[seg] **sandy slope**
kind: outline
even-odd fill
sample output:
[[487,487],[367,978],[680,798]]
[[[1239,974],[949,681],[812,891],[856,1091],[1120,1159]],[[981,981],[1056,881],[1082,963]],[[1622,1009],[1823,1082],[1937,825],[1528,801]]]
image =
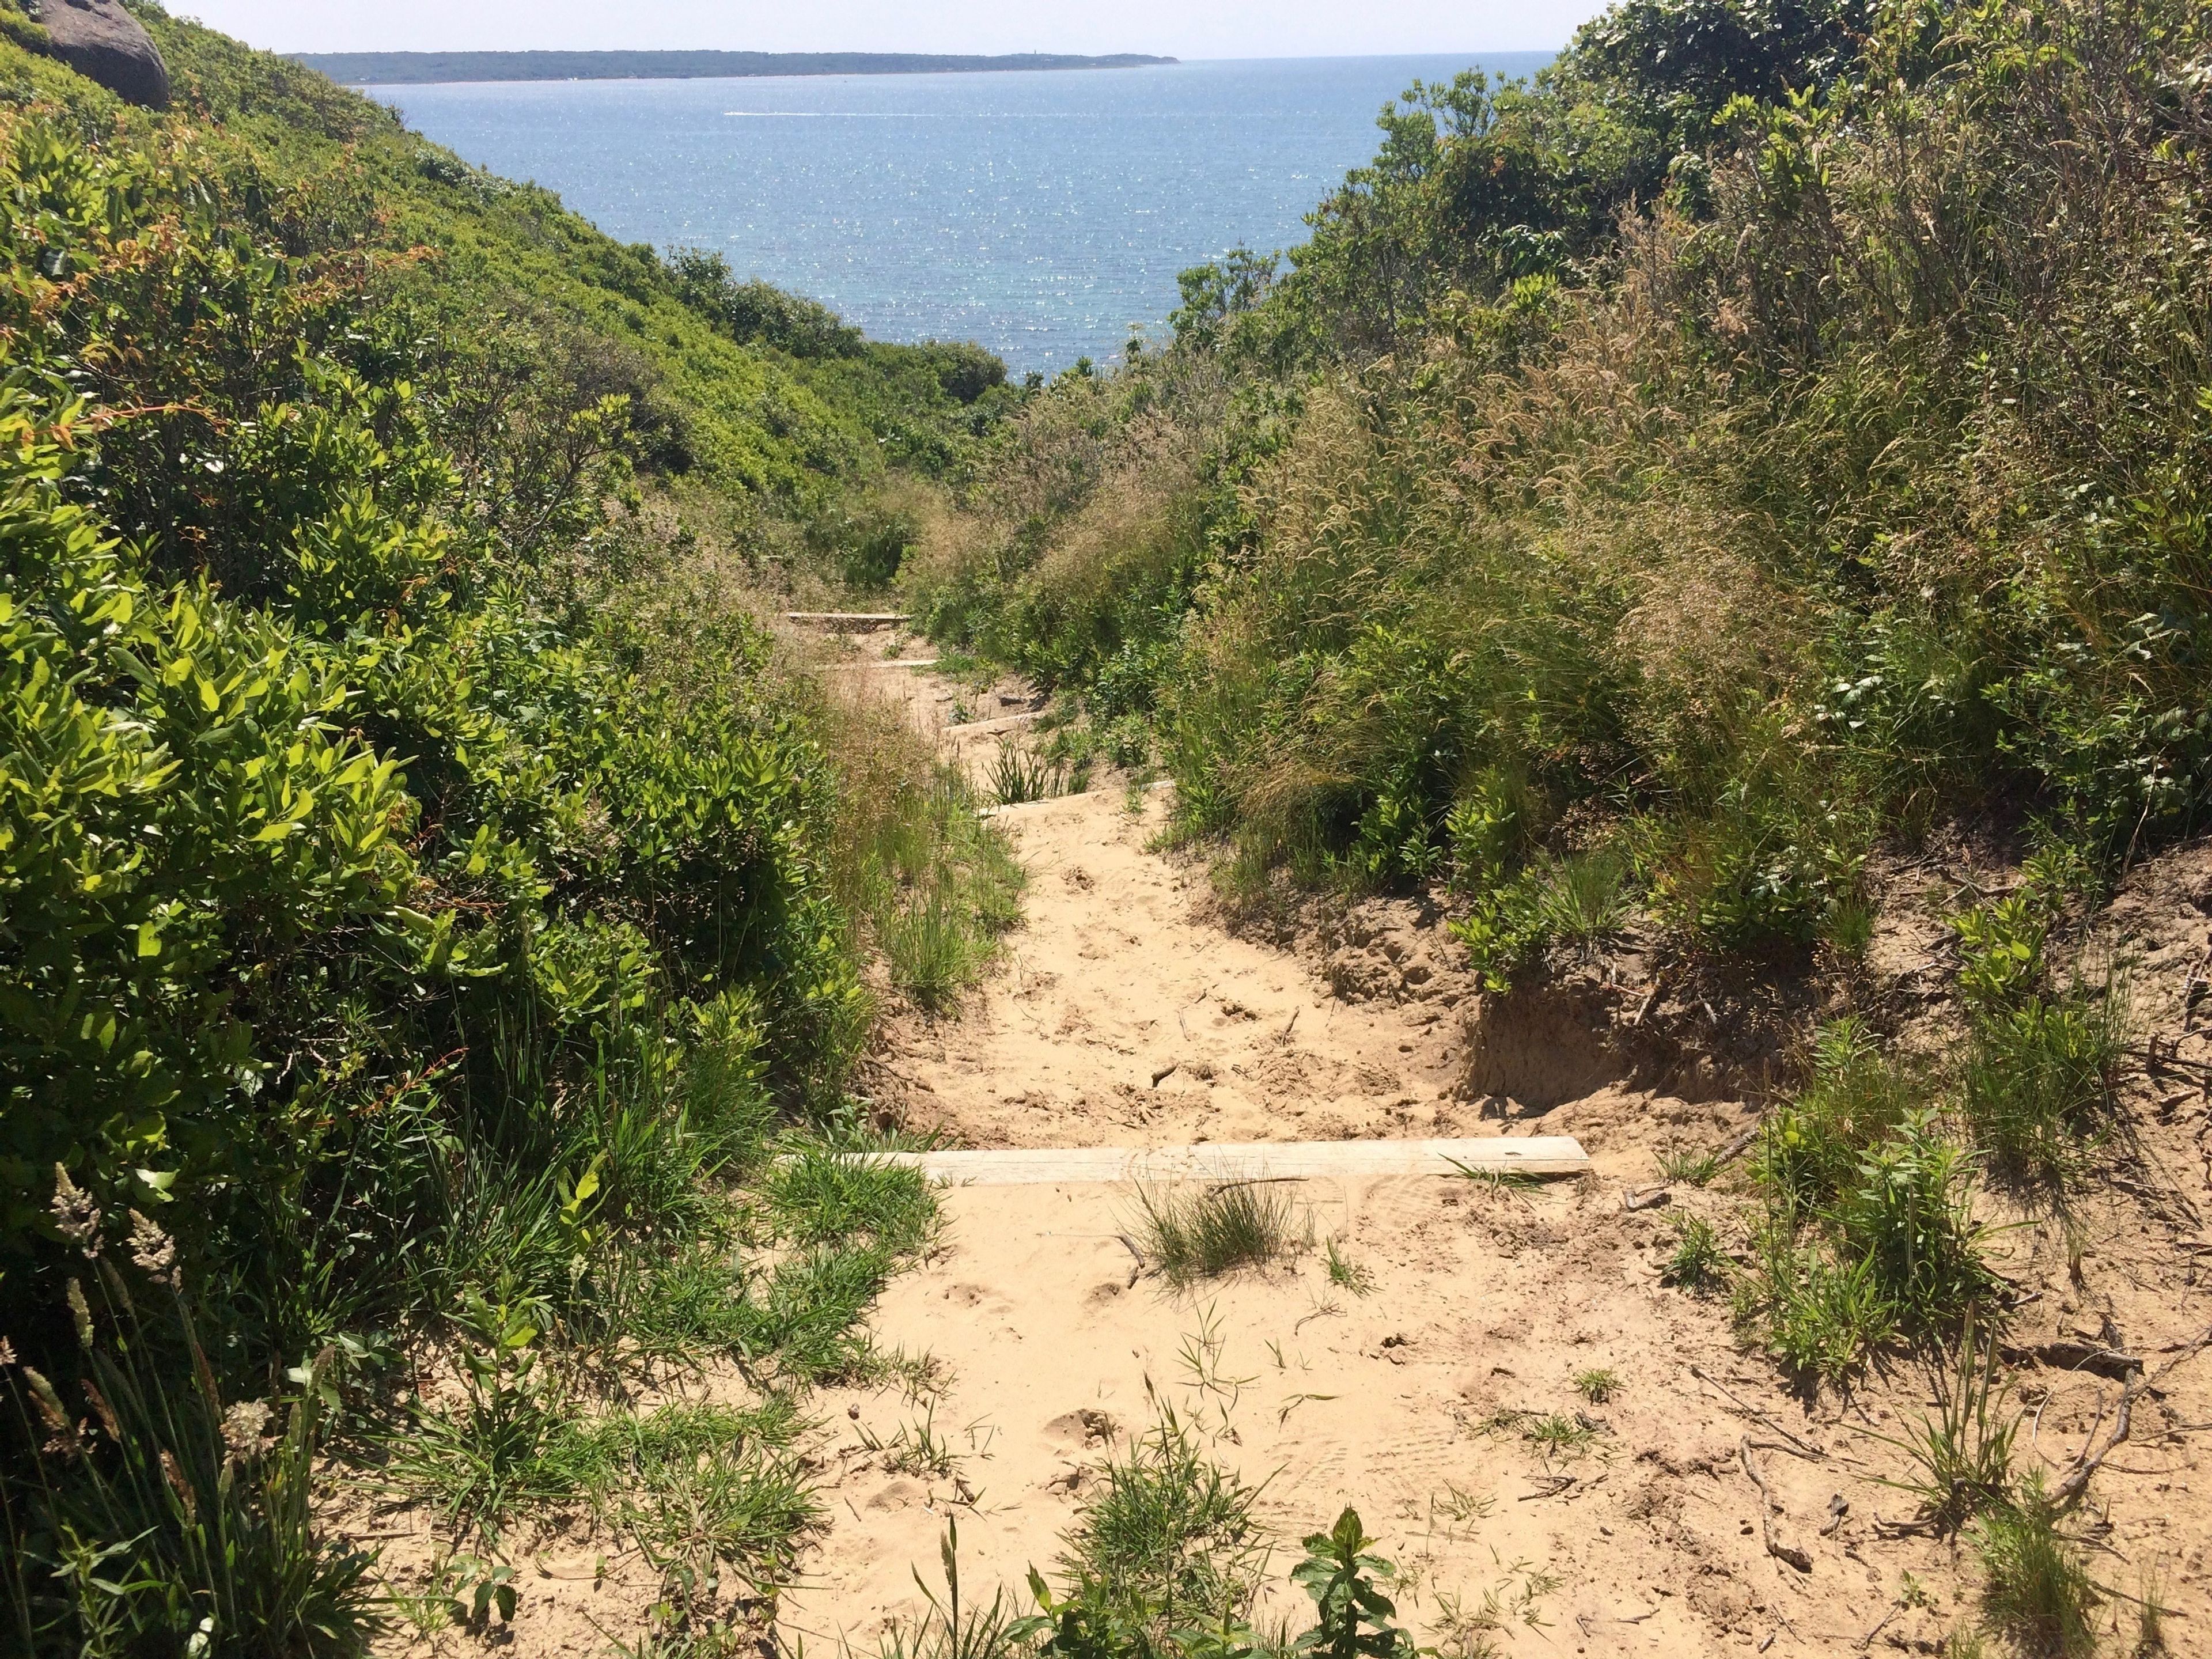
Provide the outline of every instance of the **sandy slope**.
[[1204,875],[1144,850],[1164,823],[1164,792],[1151,792],[1133,814],[1121,793],[1100,792],[1004,810],[998,817],[1030,875],[1024,923],[989,988],[957,1022],[905,1026],[885,1069],[908,1086],[904,1109],[915,1127],[936,1125],[976,1146],[1100,1146],[1457,1133],[1476,1120],[1476,1110],[1456,1098],[1455,1026],[1446,1000],[1349,1010],[1301,963],[1273,948],[1231,937],[1194,915]]

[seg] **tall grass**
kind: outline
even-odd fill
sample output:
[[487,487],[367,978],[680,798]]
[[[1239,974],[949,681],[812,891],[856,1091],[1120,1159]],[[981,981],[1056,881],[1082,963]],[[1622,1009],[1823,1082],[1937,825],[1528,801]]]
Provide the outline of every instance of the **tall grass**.
[[881,951],[893,986],[929,1012],[945,1011],[974,983],[997,951],[999,939],[1019,921],[1023,874],[1000,836],[977,815],[978,800],[958,772],[927,754],[896,715],[886,708],[831,702],[824,709],[835,738],[841,783],[839,830],[830,856],[834,884],[848,914],[861,919],[866,935]]
[[11,1362],[6,1374],[16,1420],[3,1429],[18,1457],[3,1489],[10,1547],[0,1587],[24,1652],[63,1641],[98,1659],[152,1651],[333,1659],[357,1653],[380,1624],[368,1597],[371,1558],[330,1537],[313,1518],[313,1492],[326,1403],[336,1393],[335,1358],[329,1351],[301,1367],[299,1389],[278,1401],[224,1397],[179,1285],[174,1243],[142,1218],[133,1235],[134,1273],[105,1258],[84,1260],[66,1289],[78,1350],[70,1370],[52,1376]]

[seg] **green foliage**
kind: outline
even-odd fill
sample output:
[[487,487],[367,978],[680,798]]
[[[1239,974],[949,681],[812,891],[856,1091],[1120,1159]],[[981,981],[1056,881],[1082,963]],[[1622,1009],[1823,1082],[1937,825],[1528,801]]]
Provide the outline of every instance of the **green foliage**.
[[1316,1604],[1316,1625],[1297,1639],[1296,1652],[1326,1656],[1330,1659],[1410,1659],[1415,1650],[1410,1635],[1393,1623],[1397,1609],[1382,1589],[1396,1574],[1391,1563],[1367,1552],[1375,1540],[1366,1534],[1356,1510],[1347,1506],[1329,1532],[1311,1534],[1304,1540],[1307,1559],[1293,1570],[1291,1578],[1306,1590]]
[[[733,1352],[765,1375],[811,1380],[865,1364],[860,1316],[932,1215],[915,1181],[801,1152],[757,1201],[726,1188],[760,1176],[780,1114],[835,1123],[872,1012],[860,970],[890,894],[935,892],[969,974],[1014,909],[1011,860],[922,757],[870,775],[870,750],[831,752],[839,721],[711,568],[683,514],[719,490],[751,551],[805,541],[771,519],[892,495],[886,465],[941,468],[998,418],[995,362],[967,347],[816,355],[740,342],[686,302],[676,266],[605,240],[549,197],[471,170],[316,76],[148,9],[179,92],[173,114],[128,111],[59,65],[0,40],[0,67],[22,88],[0,110],[0,1327],[41,1377],[92,1382],[117,1413],[98,1449],[8,1438],[0,1487],[25,1562],[3,1587],[30,1651],[349,1652],[362,1642],[367,1571],[311,1534],[304,1494],[316,1407],[295,1407],[283,1455],[226,1452],[216,1389],[256,1394],[302,1352],[385,1357],[404,1336],[446,1335],[464,1374],[398,1443],[400,1468],[485,1539],[516,1509],[592,1487],[599,1455],[570,1389],[577,1348],[607,1360]],[[775,1577],[801,1524],[796,1473],[696,1458],[629,1521],[686,1604],[722,1566]],[[112,1362],[71,1349],[52,1310],[87,1254],[109,1261],[142,1212],[169,1228],[163,1284],[191,1285],[189,1312]],[[478,1624],[515,1595],[495,1560],[477,1578]],[[787,1244],[769,1267],[744,1260],[760,1212]]]
[[2029,998],[2022,1005],[1979,1013],[1960,1064],[1960,1108],[1977,1144],[1986,1150],[1996,1171],[2021,1181],[2059,1187],[2080,1174],[2112,1127],[2112,1091],[2128,1036],[2124,988],[2114,986],[2094,996],[2078,993],[2058,999]]
[[1338,1240],[1332,1237],[1325,1244],[1325,1268],[1330,1283],[1358,1297],[1365,1297],[1375,1289],[1375,1275],[1371,1269],[1354,1260],[1343,1250]]
[[1192,1427],[1165,1409],[1153,1427],[1105,1466],[1101,1486],[1066,1536],[1060,1565],[1076,1586],[1081,1626],[1148,1630],[1155,1638],[1210,1620],[1223,1620],[1248,1606],[1265,1554],[1252,1508],[1259,1494],[1205,1456]]
[[860,331],[844,325],[824,307],[757,280],[738,282],[721,253],[687,248],[673,252],[667,262],[676,290],[682,301],[741,343],[765,343],[798,357],[857,356],[864,349]]
[[1824,1030],[1816,1045],[1812,1075],[1796,1099],[1776,1113],[1763,1134],[1757,1182],[1764,1207],[1753,1271],[1738,1287],[1738,1316],[1761,1326],[1777,1352],[1794,1368],[1836,1381],[1898,1332],[1917,1335],[1953,1328],[1994,1290],[1972,1206],[1975,1160],[1945,1135],[1928,1097],[1932,1085],[1907,1066],[1891,1060],[1865,1029],[1847,1020]]
[[[2197,275],[2212,120],[2194,71],[2207,46],[2203,9],[2165,0],[2115,13],[2003,3],[1931,11],[1710,0],[1631,0],[1589,22],[1535,86],[1420,85],[1382,113],[1380,151],[1325,202],[1287,266],[1241,252],[1186,279],[1176,343],[1112,376],[1066,379],[1035,397],[957,490],[959,536],[924,560],[915,590],[933,628],[1152,726],[1188,834],[1226,835],[1240,885],[1284,865],[1301,881],[1453,889],[1458,933],[1493,989],[1531,971],[1552,944],[1601,939],[1632,903],[1690,951],[1858,958],[1874,937],[1869,853],[1993,797],[2022,801],[2093,869],[2192,827],[2209,785],[2200,586],[2212,439],[2212,325]],[[2051,919],[2045,902],[1967,920],[1971,991],[2007,1000]],[[1623,881],[1577,859],[1615,847]]]

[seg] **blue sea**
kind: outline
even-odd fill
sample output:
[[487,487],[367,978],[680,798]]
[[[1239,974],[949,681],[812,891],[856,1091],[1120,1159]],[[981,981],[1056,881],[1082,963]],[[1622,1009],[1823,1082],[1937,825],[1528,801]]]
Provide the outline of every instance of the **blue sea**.
[[1505,53],[1462,57],[1206,61],[1134,70],[902,76],[431,85],[370,88],[419,131],[476,164],[548,187],[617,239],[720,250],[733,269],[819,300],[880,339],[977,339],[1021,373],[1117,358],[1133,328],[1158,336],[1176,300],[1177,273],[1240,244],[1270,251],[1304,240],[1304,215],[1377,147],[1377,109],[1414,79],[1441,80],[1474,64],[1504,76],[1531,76],[1549,54]]

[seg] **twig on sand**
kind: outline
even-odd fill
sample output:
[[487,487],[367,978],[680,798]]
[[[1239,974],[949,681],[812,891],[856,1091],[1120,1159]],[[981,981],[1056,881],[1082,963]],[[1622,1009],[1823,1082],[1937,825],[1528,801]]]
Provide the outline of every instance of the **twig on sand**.
[[1753,1460],[1749,1437],[1746,1436],[1740,1441],[1739,1452],[1741,1468],[1760,1492],[1762,1531],[1766,1553],[1802,1573],[1809,1574],[1812,1569],[1812,1559],[1805,1550],[1783,1541],[1777,1534],[1771,1516],[1780,1507],[1772,1496],[1765,1479]]
[[1739,1156],[1756,1140],[1765,1127],[1765,1116],[1763,1113],[1759,1119],[1727,1142],[1715,1155],[1715,1168],[1724,1166]]
[[2092,1427],[2090,1441],[2074,1467],[2051,1492],[2054,1502],[2068,1504],[2080,1498],[2094,1474],[2116,1449],[2128,1441],[2131,1428],[2133,1406],[2142,1392],[2151,1391],[2178,1367],[2193,1358],[2212,1343],[2212,1327],[2200,1335],[2180,1346],[2154,1376],[2147,1376],[2140,1370],[2134,1372],[2124,1384],[2115,1413],[2112,1428],[2102,1448],[2092,1451],[2096,1429]]
[[1790,1443],[1784,1449],[1814,1461],[1825,1461],[1827,1455],[1823,1449],[1801,1438],[1774,1420],[1771,1414],[1741,1400],[1699,1366],[1693,1364],[1688,1368],[1692,1377],[1714,1389],[1743,1413],[1760,1422]]
[[1875,1639],[1902,1608],[1903,1603],[1893,1601],[1873,1626],[1858,1638],[1857,1645],[1862,1650],[1869,1650]]
[[1528,1477],[1538,1486],[1538,1490],[1520,1495],[1516,1501],[1523,1502],[1560,1495],[1577,1484],[1577,1477],[1566,1474],[1540,1474]]

